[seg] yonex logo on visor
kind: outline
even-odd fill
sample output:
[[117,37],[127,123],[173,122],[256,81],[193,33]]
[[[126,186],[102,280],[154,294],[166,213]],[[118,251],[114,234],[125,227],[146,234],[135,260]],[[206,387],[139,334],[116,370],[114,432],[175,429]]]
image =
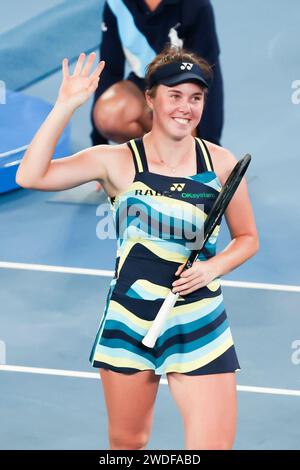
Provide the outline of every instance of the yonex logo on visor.
[[184,69],[190,70],[192,69],[193,65],[192,63],[182,63],[180,67],[181,70],[186,70]]
[[160,84],[172,87],[181,83],[190,82],[197,83],[203,87],[208,88],[209,85],[207,79],[206,79],[202,70],[199,65],[195,63],[181,62],[171,62],[173,63],[164,64],[161,66],[150,76],[148,84],[148,88],[152,88],[155,84],[156,85]]

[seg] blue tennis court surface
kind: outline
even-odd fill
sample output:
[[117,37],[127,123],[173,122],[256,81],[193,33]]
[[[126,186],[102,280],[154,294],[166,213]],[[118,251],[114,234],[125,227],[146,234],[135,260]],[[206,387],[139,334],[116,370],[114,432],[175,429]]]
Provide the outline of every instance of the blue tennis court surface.
[[[300,282],[299,174],[300,166],[298,144],[300,105],[295,102],[293,85],[300,77],[296,48],[299,38],[297,22],[300,6],[296,0],[290,0],[288,8],[280,2],[251,0],[243,2],[213,0],[222,53],[221,57],[225,84],[225,125],[222,144],[232,150],[238,158],[249,152],[253,158],[247,178],[260,236],[260,251],[253,259],[223,278],[225,303],[241,367],[238,373],[239,420],[235,449],[300,449],[298,417],[300,412],[300,321],[299,316]],[[102,195],[95,192],[95,182],[61,193],[29,191],[23,189],[0,195],[0,364],[1,403],[0,408],[0,449],[108,449],[106,414],[103,393],[97,370],[90,366],[88,358],[105,303],[108,288],[114,267],[116,240],[99,240],[96,235],[99,205],[105,202]],[[0,19],[0,36],[8,38],[15,32],[26,37],[26,24],[36,24],[36,15],[42,15],[44,28],[50,27],[55,18],[65,18],[71,2],[55,1],[29,1],[24,4],[11,0]],[[156,401],[153,431],[147,449],[183,449],[184,442],[182,421],[163,376]],[[18,84],[28,94],[53,103],[60,83],[60,72],[55,71],[57,45],[63,43],[58,33],[52,45],[53,50],[41,69],[27,66],[23,84]],[[77,111],[71,121],[71,139],[73,152],[90,145],[90,101]],[[82,50],[97,50],[99,38],[93,33],[76,42],[71,33],[66,40],[72,58]],[[220,251],[229,241],[228,232],[223,222],[219,245]],[[85,12],[87,18],[96,5],[92,0]],[[100,28],[102,2],[99,0],[99,17],[94,23]],[[0,63],[5,55],[1,40]],[[18,6],[18,22],[13,14]],[[47,44],[40,42],[40,53]]]

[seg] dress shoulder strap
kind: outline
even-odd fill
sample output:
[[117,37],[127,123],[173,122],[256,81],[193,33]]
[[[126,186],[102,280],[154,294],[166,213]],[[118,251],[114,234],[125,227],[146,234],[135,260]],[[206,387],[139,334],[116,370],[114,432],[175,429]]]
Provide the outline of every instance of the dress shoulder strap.
[[199,149],[204,163],[205,171],[214,171],[214,169],[212,161],[211,156],[207,147],[203,140],[197,137],[195,137]]
[[141,138],[139,139],[131,139],[127,144],[130,149],[132,153],[136,172],[140,173],[144,171],[148,171],[148,166],[143,143]]

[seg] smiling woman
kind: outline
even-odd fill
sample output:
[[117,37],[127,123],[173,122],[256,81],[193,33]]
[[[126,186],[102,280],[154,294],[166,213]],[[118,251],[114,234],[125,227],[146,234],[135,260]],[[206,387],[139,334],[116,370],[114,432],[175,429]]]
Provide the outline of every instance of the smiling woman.
[[173,48],[165,51],[148,67],[150,86],[145,98],[153,113],[153,127],[143,138],[131,140],[125,144],[111,146],[101,145],[88,148],[68,157],[52,160],[55,145],[72,115],[94,92],[105,64],[100,62],[93,73],[89,73],[96,55],[91,54],[85,64],[85,55],[81,54],[71,76],[66,58],[62,65],[63,79],[55,105],[29,145],[18,171],[17,180],[20,185],[41,190],[61,190],[94,180],[100,181],[110,199],[116,223],[117,247],[115,271],[90,357],[91,364],[100,370],[108,412],[110,449],[144,449],[151,433],[155,399],[161,375],[166,373],[170,388],[184,420],[187,449],[227,449],[233,446],[236,421],[236,388],[235,373],[239,366],[224,304],[219,278],[251,257],[258,250],[258,238],[245,180],[241,184],[225,212],[232,240],[222,253],[215,253],[219,225],[207,241],[199,258],[180,277],[174,285],[179,297],[153,349],[148,348],[142,342],[167,294],[175,273],[179,275],[193,248],[192,237],[201,234],[203,223],[236,160],[228,150],[191,135],[201,118],[211,76],[205,63],[194,55]]
[[[191,227],[189,216],[193,213],[197,234],[201,233],[203,222],[236,160],[227,150],[198,138],[194,139],[191,134],[200,122],[212,75],[209,65],[202,59],[186,51],[172,48],[165,50],[148,66],[146,100],[153,114],[152,130],[143,137],[129,142],[135,168],[135,176],[132,183],[111,199],[116,217],[118,244],[115,274],[90,359],[94,367],[99,367],[110,417],[111,443],[113,449],[128,448],[144,448],[151,432],[154,403],[160,376],[165,373],[172,393],[185,423],[186,449],[230,449],[234,441],[237,409],[235,372],[239,366],[224,305],[219,277],[242,263],[257,251],[258,240],[253,216],[244,180],[226,213],[233,241],[221,254],[216,254],[217,227],[199,258],[174,285],[180,296],[152,351],[141,343],[143,332],[148,331],[164,299],[176,267],[176,275],[182,270],[181,260],[188,257]],[[134,214],[134,206],[139,210],[138,227],[133,217],[122,227],[119,218],[123,214]],[[135,393],[132,406],[125,401],[124,386]],[[128,422],[136,432],[128,436]],[[177,229],[180,224],[185,227],[179,238]],[[126,415],[125,423],[118,417]],[[136,402],[140,402],[140,408],[136,409]],[[158,228],[162,219],[164,227]],[[132,375],[126,382],[126,374]]]

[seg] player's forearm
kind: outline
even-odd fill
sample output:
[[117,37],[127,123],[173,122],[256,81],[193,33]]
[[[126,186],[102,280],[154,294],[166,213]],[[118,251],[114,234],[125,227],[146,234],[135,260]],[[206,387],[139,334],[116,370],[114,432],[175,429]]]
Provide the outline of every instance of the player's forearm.
[[17,183],[23,186],[29,185],[40,180],[46,173],[49,167],[57,143],[70,119],[74,111],[68,107],[61,103],[56,103],[43,123],[38,130],[27,149],[17,172],[16,179]]
[[209,260],[212,265],[217,277],[223,276],[242,264],[248,259],[255,255],[259,248],[259,242],[257,236],[253,235],[242,235],[231,240],[231,241],[224,250]]

